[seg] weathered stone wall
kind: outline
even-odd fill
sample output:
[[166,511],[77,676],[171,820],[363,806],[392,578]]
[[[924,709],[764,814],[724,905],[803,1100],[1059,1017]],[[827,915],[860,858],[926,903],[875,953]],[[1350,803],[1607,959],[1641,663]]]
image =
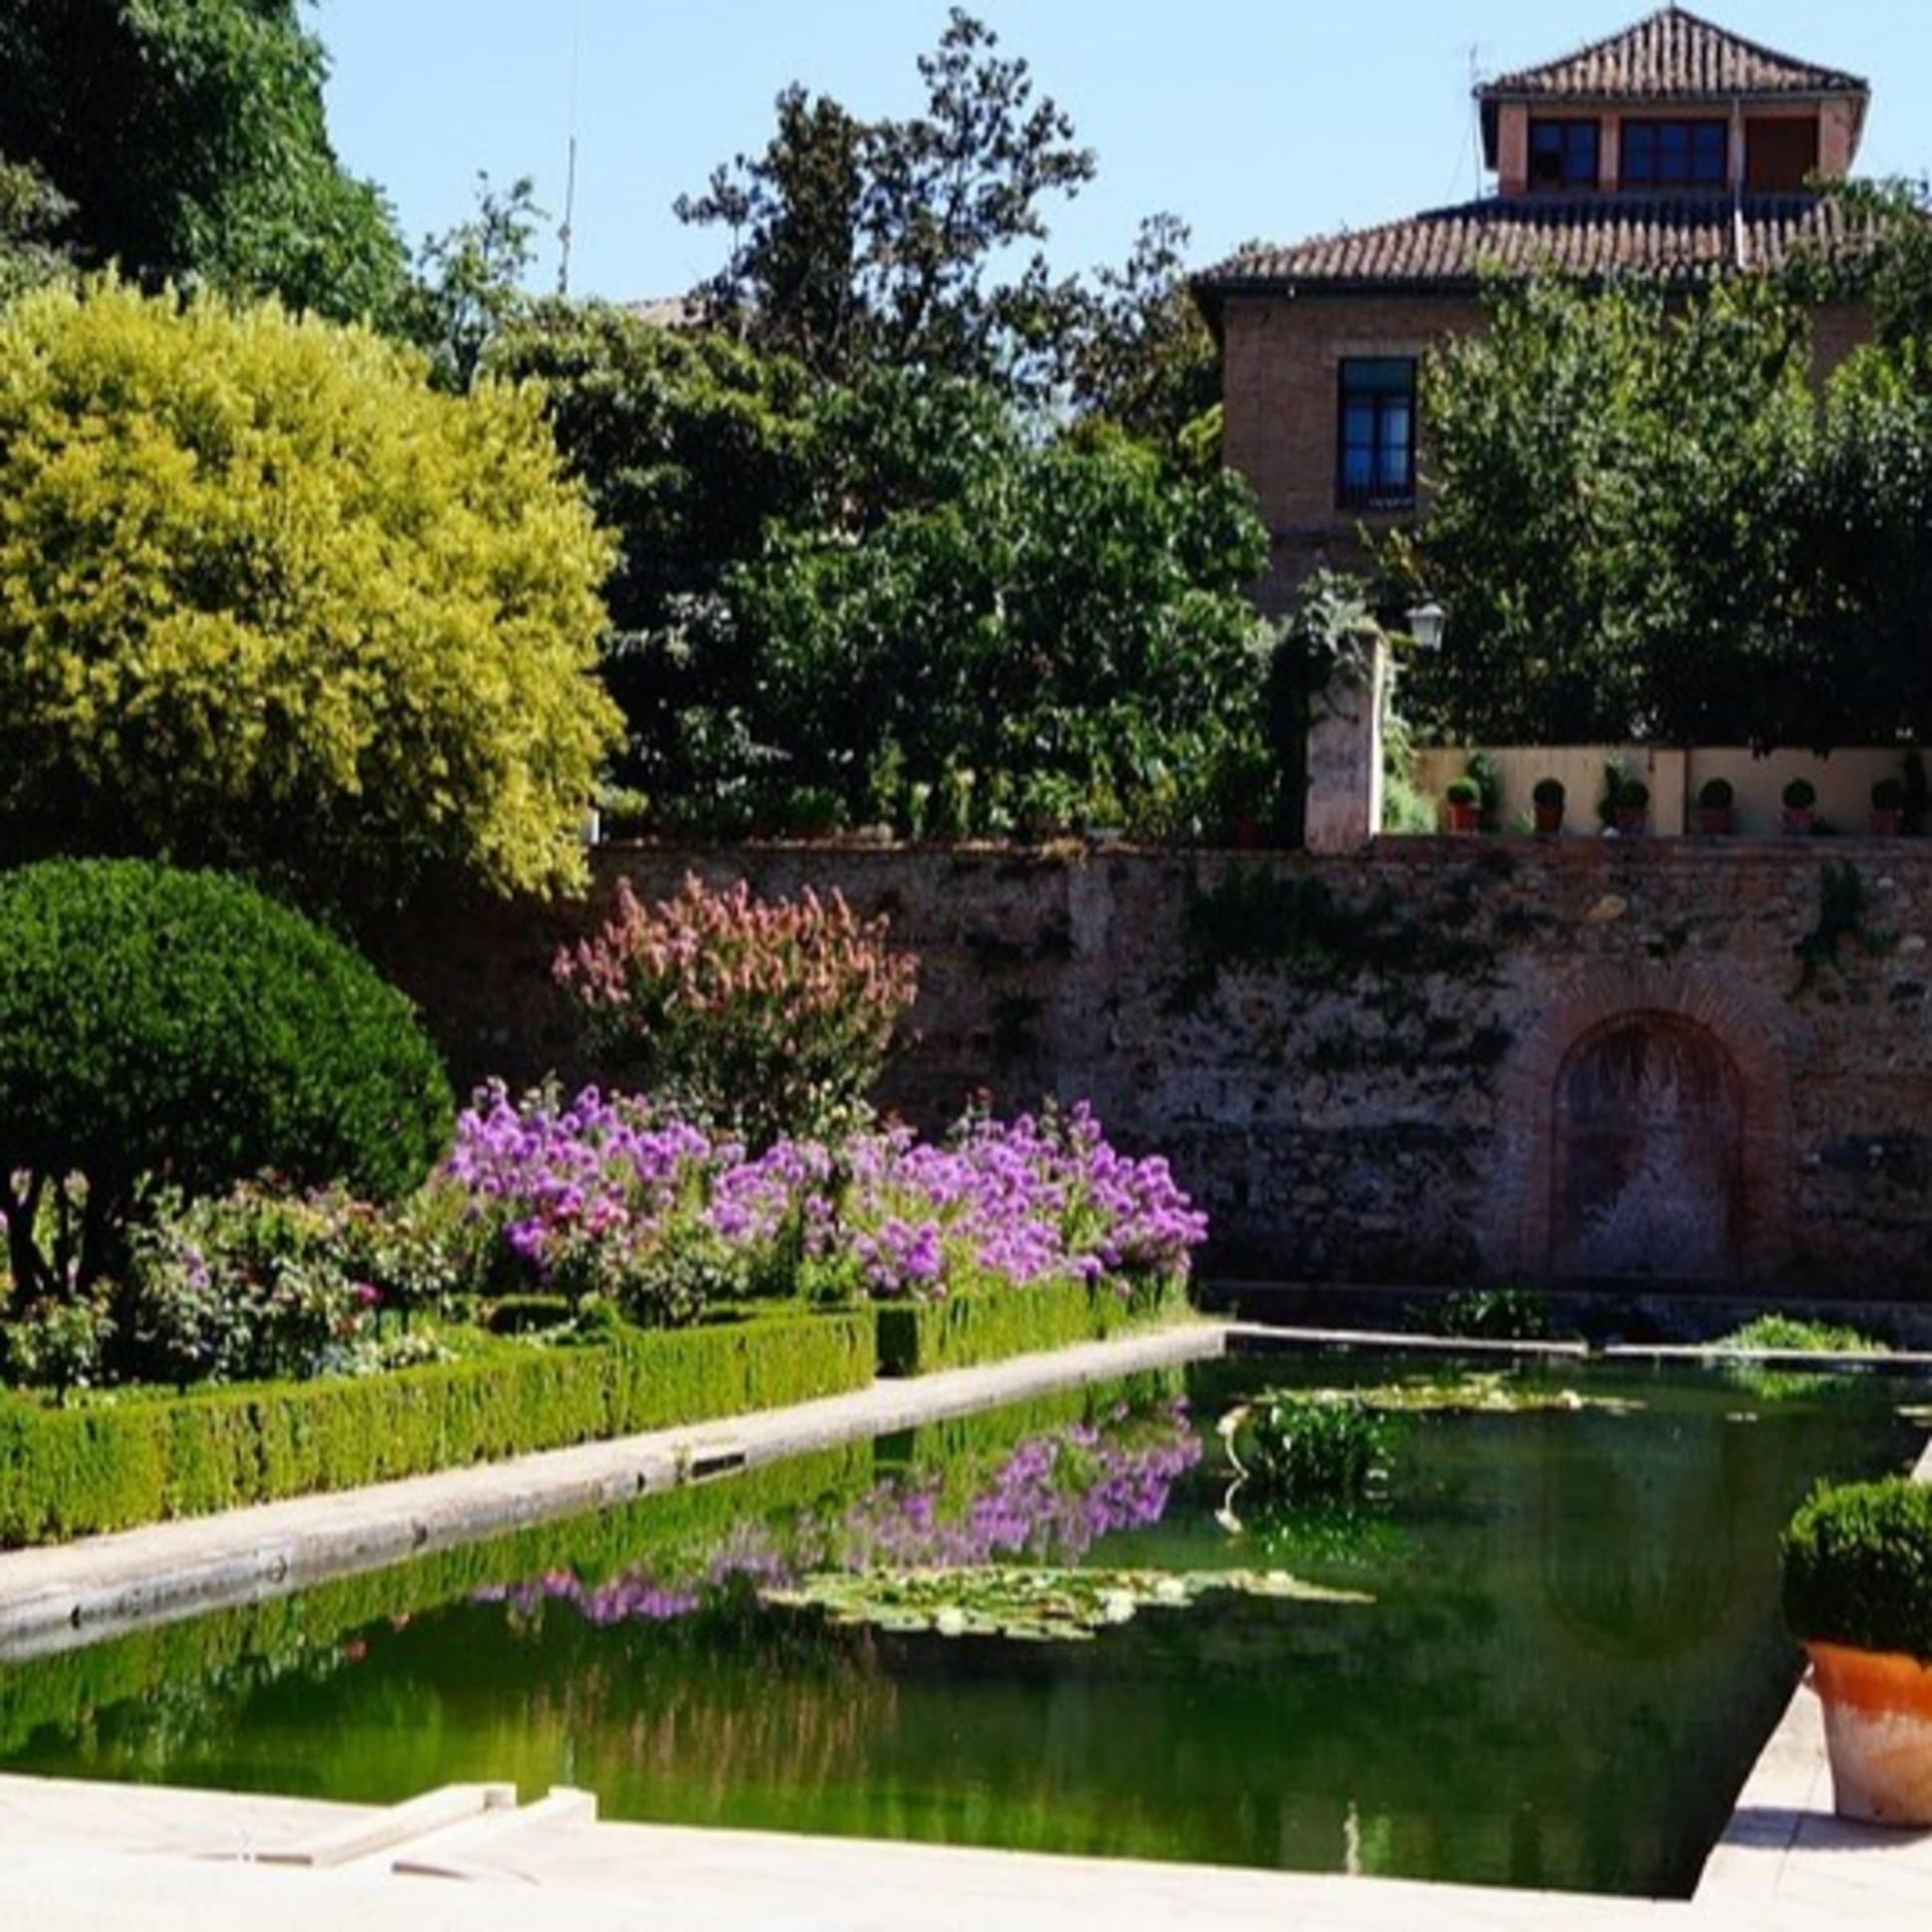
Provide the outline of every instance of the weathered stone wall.
[[[1932,845],[1845,839],[1771,843],[1384,840],[1354,859],[1095,851],[1081,856],[796,847],[599,852],[600,896],[625,872],[649,895],[667,892],[688,867],[773,895],[836,885],[923,957],[917,1042],[892,1077],[887,1100],[930,1129],[980,1088],[1008,1109],[1047,1093],[1090,1098],[1123,1143],[1164,1150],[1214,1216],[1224,1266],[1310,1278],[1425,1281],[1546,1275],[1551,1268],[1712,1273],[1873,1298],[1932,1281]],[[547,969],[557,944],[590,921],[585,909],[444,910],[393,935],[386,963],[423,1001],[462,1078],[584,1074]]]

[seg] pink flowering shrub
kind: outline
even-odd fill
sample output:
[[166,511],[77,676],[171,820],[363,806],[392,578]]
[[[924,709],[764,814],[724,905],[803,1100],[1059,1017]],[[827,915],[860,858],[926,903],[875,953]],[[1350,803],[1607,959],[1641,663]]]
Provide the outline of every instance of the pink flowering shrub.
[[886,921],[861,922],[836,891],[822,900],[808,888],[797,901],[758,902],[743,881],[720,893],[689,874],[675,897],[648,908],[620,881],[612,917],[597,935],[560,954],[554,969],[587,1023],[592,1043],[611,1067],[683,1115],[730,1127],[761,1148],[784,1136],[823,1137],[853,1126],[888,1057],[896,1025],[916,998],[917,962],[888,948]]
[[1103,1283],[1122,1294],[1186,1275],[1207,1228],[1160,1158],[1132,1159],[1111,1148],[1086,1106],[1002,1124],[971,1114],[943,1145],[923,1144],[907,1129],[858,1131],[835,1143],[782,1139],[754,1158],[731,1138],[656,1112],[649,1104],[588,1091],[568,1106],[545,1094],[514,1106],[500,1087],[486,1090],[460,1118],[444,1180],[468,1191],[472,1215],[495,1230],[503,1258],[540,1284],[574,1299],[598,1293],[644,1321],[690,1320],[716,1297],[795,1292],[816,1300],[921,1299],[1057,1282]]

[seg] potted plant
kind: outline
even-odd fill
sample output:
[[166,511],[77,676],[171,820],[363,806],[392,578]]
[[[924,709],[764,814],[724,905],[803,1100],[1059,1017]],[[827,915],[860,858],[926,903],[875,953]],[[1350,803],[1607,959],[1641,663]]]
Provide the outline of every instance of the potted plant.
[[838,794],[826,786],[800,785],[791,788],[785,796],[783,811],[784,829],[790,837],[807,840],[827,838],[843,828],[846,822],[844,805]]
[[1700,789],[1697,798],[1696,823],[1699,834],[1714,836],[1729,835],[1734,829],[1735,790],[1731,783],[1722,777],[1715,777],[1706,781]]
[[1473,779],[1459,778],[1449,783],[1444,794],[1449,832],[1460,835],[1474,834],[1479,830],[1481,817],[1481,789]]
[[1555,777],[1546,777],[1536,783],[1531,793],[1534,816],[1534,828],[1537,835],[1546,837],[1559,835],[1562,829],[1566,804],[1566,789]]
[[1905,784],[1898,777],[1878,780],[1871,788],[1869,830],[1874,836],[1893,837],[1901,833],[1907,797]]
[[1615,800],[1615,822],[1618,833],[1625,836],[1640,836],[1647,831],[1650,796],[1647,785],[1636,779],[1625,779],[1618,787]]
[[1244,746],[1231,755],[1217,776],[1227,838],[1231,845],[1244,849],[1257,849],[1267,842],[1268,821],[1279,779],[1273,759],[1264,746]]
[[1794,1515],[1782,1540],[1786,1619],[1810,1656],[1813,1682],[1823,1706],[1837,1812],[1842,1817],[1902,1826],[1932,1827],[1932,1488],[1897,1478],[1879,1482],[1820,1488]]
[[1790,836],[1805,836],[1810,834],[1815,825],[1816,789],[1807,779],[1797,778],[1789,782],[1783,790],[1784,830]]
[[1080,803],[1080,788],[1065,774],[1053,772],[1036,772],[1027,777],[1020,789],[1017,818],[1021,834],[1029,843],[1045,844],[1068,838],[1076,827]]

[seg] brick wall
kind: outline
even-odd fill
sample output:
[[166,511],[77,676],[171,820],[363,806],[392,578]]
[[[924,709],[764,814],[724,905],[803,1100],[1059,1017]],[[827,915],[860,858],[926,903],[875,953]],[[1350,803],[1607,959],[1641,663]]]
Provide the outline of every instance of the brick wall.
[[1273,563],[1261,600],[1265,608],[1280,608],[1310,567],[1324,560],[1343,568],[1359,565],[1358,527],[1385,528],[1395,519],[1336,508],[1340,360],[1355,356],[1419,356],[1441,336],[1482,326],[1475,297],[1314,296],[1236,298],[1228,302],[1224,330],[1225,457],[1253,487],[1274,542]]
[[[601,894],[625,871],[649,894],[667,891],[689,865],[772,895],[837,884],[863,910],[884,911],[924,963],[916,1044],[892,1075],[886,1099],[928,1128],[940,1127],[975,1089],[1012,1108],[1047,1094],[1091,1098],[1124,1143],[1166,1150],[1213,1216],[1225,1265],[1297,1277],[1420,1282],[1539,1274],[1559,1238],[1568,1175],[1603,1152],[1603,1124],[1570,1117],[1597,1041],[1613,1063],[1643,1027],[1712,1070],[1726,1119],[1687,1151],[1725,1177],[1732,1273],[1830,1294],[1882,1296],[1932,1287],[1932,845],[1846,839],[1720,846],[1398,840],[1348,860],[1110,852],[1087,856],[788,847],[682,853],[608,848],[597,855]],[[547,972],[551,954],[592,909],[442,909],[389,933],[383,961],[423,1002],[461,1077],[584,1074]],[[1201,948],[1189,907],[1237,868],[1265,904],[1291,905],[1282,950],[1244,964]],[[1689,1104],[1645,1087],[1636,1117]],[[1827,864],[1851,867],[1827,893]]]

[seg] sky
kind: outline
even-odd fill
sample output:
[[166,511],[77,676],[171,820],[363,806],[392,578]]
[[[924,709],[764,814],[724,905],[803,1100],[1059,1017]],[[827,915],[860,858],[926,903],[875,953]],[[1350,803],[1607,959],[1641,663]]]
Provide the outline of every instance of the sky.
[[[915,62],[945,26],[946,0],[318,0],[311,17],[331,52],[330,129],[344,162],[388,189],[412,243],[468,213],[480,169],[502,184],[529,173],[553,218],[562,215],[570,135],[579,140],[572,292],[627,300],[682,293],[717,266],[723,238],[680,225],[670,207],[679,192],[700,189],[715,163],[766,143],[775,96],[794,80],[865,117],[915,112],[922,100]],[[1466,199],[1488,187],[1478,170],[1470,79],[1547,60],[1638,18],[1644,0],[980,0],[973,8],[1067,112],[1100,163],[1096,182],[1051,213],[1050,259],[1062,271],[1122,258],[1143,215],[1169,209],[1192,223],[1195,261],[1209,263],[1250,237],[1287,241]],[[1859,172],[1921,175],[1932,169],[1932,8],[1918,0],[1709,0],[1700,10],[1747,37],[1871,80],[1875,96]],[[559,249],[547,232],[534,283],[555,286]]]

